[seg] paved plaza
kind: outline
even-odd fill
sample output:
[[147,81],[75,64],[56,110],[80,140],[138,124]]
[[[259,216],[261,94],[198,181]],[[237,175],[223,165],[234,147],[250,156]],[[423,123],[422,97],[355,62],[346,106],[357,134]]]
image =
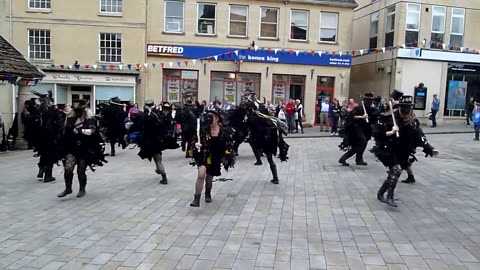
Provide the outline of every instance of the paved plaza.
[[36,159],[26,151],[0,153],[0,269],[236,269],[240,270],[263,269],[480,269],[480,144],[473,142],[471,133],[450,135],[430,135],[429,139],[441,152],[440,157],[426,159],[419,152],[414,168],[417,181],[416,185],[398,184],[399,208],[391,208],[376,201],[376,191],[386,175],[385,168],[375,161],[371,153],[366,153],[367,168],[338,166],[339,138],[322,138],[290,139],[290,160],[286,163],[277,162],[281,184],[273,186],[266,159],[263,166],[253,166],[254,158],[248,146],[243,145],[235,168],[224,176],[235,180],[215,183],[213,189],[213,203],[196,208],[188,207],[192,199],[196,171],[179,150],[165,152],[164,157],[170,184],[166,186],[158,185],[159,177],[154,174],[154,165],[137,157],[138,149],[118,151],[106,166],[88,174],[87,196],[77,200],[78,183],[74,183],[74,194],[61,200],[55,196],[64,189],[61,167],[55,167],[56,182],[45,184],[36,180]]

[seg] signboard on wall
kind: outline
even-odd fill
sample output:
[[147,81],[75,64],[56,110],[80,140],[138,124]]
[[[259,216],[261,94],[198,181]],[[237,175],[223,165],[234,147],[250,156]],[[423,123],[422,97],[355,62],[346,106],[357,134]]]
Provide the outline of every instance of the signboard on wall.
[[231,81],[225,81],[224,84],[224,97],[227,98],[228,102],[236,104],[236,95],[235,82]]
[[180,80],[176,79],[170,79],[168,80],[167,81],[167,96],[168,102],[172,103],[173,102],[177,102],[179,101],[180,87]]
[[414,90],[414,109],[417,110],[425,110],[426,108],[427,91],[427,87],[422,87],[416,86]]
[[274,104],[278,104],[278,102],[286,99],[286,85],[284,84],[275,84],[273,88],[273,94]]
[[[241,60],[245,62],[253,62],[279,64],[296,64],[303,65],[326,66],[351,67],[352,59],[351,55],[335,55],[325,53],[321,54],[302,51],[296,52],[281,50],[276,52],[272,50],[267,50],[263,48],[256,50],[250,50],[243,48],[233,48],[213,47],[195,46],[175,45],[147,44],[147,54],[151,56],[174,57],[192,59],[200,59],[208,57],[217,56],[219,61],[232,61]],[[234,53],[236,51],[239,53]]]

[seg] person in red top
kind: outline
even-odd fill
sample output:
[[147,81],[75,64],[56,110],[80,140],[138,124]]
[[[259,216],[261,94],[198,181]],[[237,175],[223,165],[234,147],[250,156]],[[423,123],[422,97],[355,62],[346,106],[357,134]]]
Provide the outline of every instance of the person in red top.
[[289,103],[286,104],[285,109],[286,119],[287,117],[288,131],[289,133],[293,133],[294,129],[295,129],[294,124],[295,106],[294,100],[292,99],[290,99]]
[[358,104],[353,100],[355,99],[350,99],[349,102],[347,109],[348,112],[351,112],[354,108],[358,106]]

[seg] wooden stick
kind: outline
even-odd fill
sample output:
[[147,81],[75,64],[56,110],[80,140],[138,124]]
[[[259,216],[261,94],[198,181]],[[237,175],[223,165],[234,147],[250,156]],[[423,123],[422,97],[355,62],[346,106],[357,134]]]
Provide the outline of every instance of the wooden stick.
[[197,118],[197,141],[200,145],[200,118]]
[[364,103],[363,99],[362,102],[362,106],[365,114],[367,114],[367,118],[365,119],[368,124],[369,122],[368,116]]
[[[393,106],[391,101],[389,101],[389,105],[392,116],[394,126],[397,126],[396,121],[394,114]],[[398,139],[399,135],[399,131],[396,131],[396,136]]]

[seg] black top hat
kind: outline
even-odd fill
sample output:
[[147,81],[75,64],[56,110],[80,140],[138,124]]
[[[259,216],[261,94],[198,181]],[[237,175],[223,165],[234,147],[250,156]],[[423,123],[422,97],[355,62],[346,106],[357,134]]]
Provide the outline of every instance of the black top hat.
[[371,93],[366,93],[363,95],[363,99],[374,99],[374,93],[369,92]]
[[400,99],[398,105],[404,107],[413,106],[413,96],[405,95],[403,95]]
[[162,105],[162,109],[165,108],[170,108],[171,106],[169,102],[163,102]]
[[222,113],[220,109],[216,107],[214,107],[209,109],[205,112],[217,115],[220,118],[222,118]]
[[154,101],[149,99],[150,100],[146,100],[144,104],[145,106],[149,107],[153,107],[155,105]]
[[118,103],[122,102],[121,101],[118,97],[119,96],[114,96],[116,97],[112,97],[110,100],[110,101]]
[[390,96],[392,98],[395,100],[400,100],[400,99],[404,94],[404,93],[400,91],[395,89],[395,91],[394,89]]
[[89,104],[90,103],[86,100],[82,99],[83,100],[79,100],[72,103],[72,109],[76,110],[81,109],[87,108]]

